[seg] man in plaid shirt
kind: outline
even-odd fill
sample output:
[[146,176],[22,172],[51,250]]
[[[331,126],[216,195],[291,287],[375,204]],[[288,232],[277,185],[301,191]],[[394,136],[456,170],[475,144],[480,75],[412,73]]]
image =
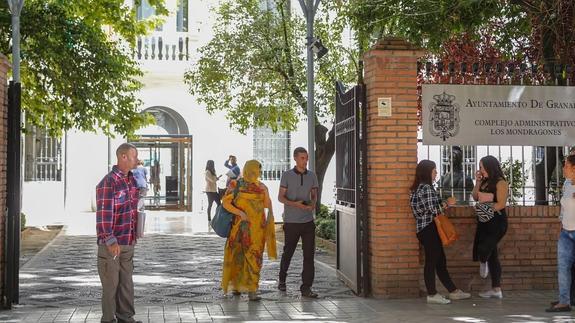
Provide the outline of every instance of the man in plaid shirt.
[[138,164],[138,153],[136,147],[131,144],[125,143],[116,148],[117,164],[113,166],[112,171],[103,178],[96,188],[97,217],[98,271],[102,286],[102,317],[101,322],[124,322],[129,323],[140,322],[134,320],[135,311],[134,307],[133,264],[134,246],[136,242],[138,191],[135,180],[131,172]]

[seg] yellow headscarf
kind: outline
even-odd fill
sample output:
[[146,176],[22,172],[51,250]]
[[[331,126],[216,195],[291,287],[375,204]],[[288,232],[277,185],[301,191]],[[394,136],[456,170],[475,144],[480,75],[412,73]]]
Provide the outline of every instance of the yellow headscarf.
[[261,165],[259,161],[255,160],[250,160],[245,163],[243,170],[242,175],[243,180],[248,183],[258,183],[259,181],[261,170]]

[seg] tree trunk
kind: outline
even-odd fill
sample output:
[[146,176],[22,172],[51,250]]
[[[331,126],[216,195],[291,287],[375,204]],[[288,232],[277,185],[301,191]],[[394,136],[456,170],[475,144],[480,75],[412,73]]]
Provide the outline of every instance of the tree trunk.
[[[548,189],[556,164],[556,147],[539,147],[539,149],[544,149],[545,153],[541,160],[535,167],[535,205],[548,205]],[[557,63],[555,48],[557,41],[557,39],[553,29],[551,26],[543,26],[541,32],[541,45],[543,61],[543,65]],[[552,79],[556,76],[552,67],[549,72]],[[547,172],[547,182],[545,179],[545,175]],[[546,163],[548,167],[544,167]],[[544,20],[545,18],[538,18]]]
[[[318,180],[319,187],[318,192],[318,199],[316,207],[316,212],[318,212],[321,204],[321,200],[323,189],[323,184],[326,172],[330,162],[335,152],[335,130],[334,125],[328,133],[328,128],[320,124],[316,124],[315,134],[316,133],[315,143],[316,147],[315,153],[316,161],[316,173]],[[328,135],[326,139],[326,134]]]

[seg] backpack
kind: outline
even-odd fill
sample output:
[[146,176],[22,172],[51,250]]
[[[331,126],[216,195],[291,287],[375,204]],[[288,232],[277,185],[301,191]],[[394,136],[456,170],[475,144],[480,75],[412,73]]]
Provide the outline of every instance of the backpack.
[[[210,224],[212,228],[217,235],[221,237],[227,238],[230,232],[233,219],[235,215],[224,208],[222,203],[216,209],[215,215],[211,221]],[[233,201],[235,200],[239,191],[240,184],[240,180],[238,180],[236,186],[233,191]]]

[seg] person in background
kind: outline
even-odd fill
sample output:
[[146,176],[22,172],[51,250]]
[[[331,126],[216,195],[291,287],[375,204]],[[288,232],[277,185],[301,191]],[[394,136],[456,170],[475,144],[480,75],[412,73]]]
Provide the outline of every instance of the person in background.
[[[416,220],[416,236],[424,248],[425,252],[424,279],[428,295],[427,298],[427,303],[434,304],[448,304],[453,300],[469,299],[471,295],[457,288],[450,277],[447,268],[445,254],[434,219],[437,215],[442,214],[444,209],[456,203],[455,197],[449,197],[446,202],[442,202],[440,196],[433,187],[433,183],[437,175],[436,164],[430,160],[423,160],[418,163],[414,181],[410,189],[410,205],[414,216]],[[436,291],[436,273],[442,283],[449,292],[448,299]]]
[[[267,248],[268,258],[277,259],[275,232],[275,226],[272,205],[267,187],[260,182],[261,164],[256,160],[249,160],[244,166],[242,179],[232,181],[228,190],[222,201],[223,207],[235,215],[229,235],[224,248],[224,260],[221,286],[225,295],[231,286],[234,295],[238,296],[243,292],[247,292],[250,301],[258,301],[262,298],[257,295],[261,269],[262,269],[264,248]],[[266,207],[268,211],[267,216],[265,211]]]
[[506,233],[508,225],[506,211],[506,206],[509,186],[504,175],[499,162],[495,157],[489,155],[482,158],[479,163],[480,169],[476,173],[476,182],[472,192],[473,199],[478,202],[475,206],[475,211],[477,218],[477,225],[473,248],[473,261],[480,261],[480,276],[485,279],[491,272],[491,281],[492,289],[479,293],[479,296],[485,298],[496,298],[500,299],[503,297],[501,287],[501,266],[498,255],[498,243],[503,238]]
[[463,150],[458,146],[453,146],[451,155],[450,155],[452,167],[441,177],[442,197],[446,199],[451,196],[455,197],[457,202],[461,204],[469,204],[470,195],[474,185],[472,178],[467,174],[465,174],[463,167]]
[[136,168],[131,171],[136,181],[136,186],[137,184],[139,198],[138,203],[138,215],[137,238],[141,238],[144,236],[145,218],[146,217],[145,210],[145,197],[147,196],[148,188],[148,170],[144,166],[144,161],[139,160]]
[[227,179],[226,184],[226,188],[228,187],[231,180],[237,179],[240,175],[240,169],[238,165],[237,164],[237,160],[236,156],[232,155],[229,155],[229,158],[225,161],[224,166],[230,170],[226,173]]
[[218,207],[221,203],[220,196],[218,192],[217,181],[221,176],[216,175],[214,160],[208,160],[206,165],[205,172],[205,179],[206,183],[205,190],[208,200],[208,205],[207,209],[208,221],[211,221],[211,209],[214,201]]
[[138,159],[138,152],[135,146],[126,142],[116,149],[117,163],[96,187],[96,201],[97,205],[96,220],[98,251],[97,267],[102,287],[102,315],[101,322],[126,322],[130,323],[139,322],[134,320],[135,311],[134,304],[133,266],[134,248],[137,240],[136,231],[139,195],[136,181],[131,170],[137,167]]

